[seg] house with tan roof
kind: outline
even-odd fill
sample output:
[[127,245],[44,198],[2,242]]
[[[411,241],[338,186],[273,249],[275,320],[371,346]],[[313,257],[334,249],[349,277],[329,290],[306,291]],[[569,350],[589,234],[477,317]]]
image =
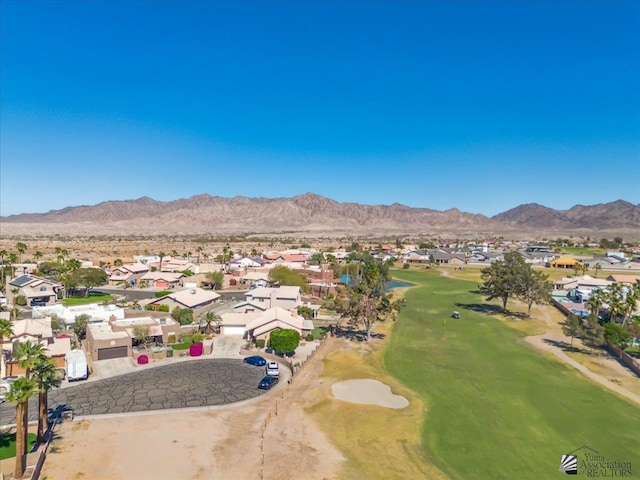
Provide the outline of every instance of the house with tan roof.
[[7,354],[1,356],[0,377],[25,374],[23,370],[12,357],[16,347],[19,343],[29,342],[42,344],[46,351],[49,357],[53,359],[57,367],[64,368],[64,357],[67,351],[71,350],[70,340],[65,337],[60,338],[54,337],[51,325],[51,317],[31,319],[20,319],[12,322],[13,335],[7,339],[2,339],[1,350]]
[[309,257],[305,255],[299,254],[288,254],[279,253],[275,254],[267,255],[265,258],[275,265],[283,265],[293,269],[304,268],[307,264]]
[[194,317],[213,307],[214,304],[221,296],[214,291],[195,287],[175,292],[151,301],[147,305],[157,306],[162,305],[167,305],[170,311],[177,307],[182,308],[189,308],[194,310]]
[[245,331],[245,337],[249,339],[256,340],[261,339],[268,340],[271,332],[276,329],[290,329],[298,331],[302,338],[313,330],[314,326],[312,321],[304,319],[304,317],[280,307],[275,307],[264,312],[246,324]]
[[148,271],[140,277],[139,284],[148,287],[153,287],[165,289],[175,289],[183,286],[186,277],[183,273],[177,272]]
[[628,285],[640,284],[640,275],[618,274],[613,274],[609,276],[608,275],[607,280],[612,282],[617,283]]
[[7,299],[10,304],[13,303],[14,294],[13,290],[18,289],[16,296],[24,296],[27,300],[27,305],[32,306],[56,304],[59,293],[64,292],[64,286],[60,283],[33,275],[21,275],[9,281],[9,286],[7,289]]
[[118,285],[124,282],[132,286],[136,285],[140,278],[149,271],[148,266],[141,263],[135,263],[112,268],[108,280],[109,285]]
[[240,335],[244,336],[247,324],[265,312],[259,310],[255,310],[257,311],[240,313],[236,312],[228,312],[220,315],[221,321],[220,326],[222,335]]
[[268,308],[280,307],[289,310],[294,310],[302,304],[301,293],[300,287],[296,286],[281,286],[276,288],[266,287],[256,288],[245,293],[245,297],[248,302],[260,305],[268,305]]

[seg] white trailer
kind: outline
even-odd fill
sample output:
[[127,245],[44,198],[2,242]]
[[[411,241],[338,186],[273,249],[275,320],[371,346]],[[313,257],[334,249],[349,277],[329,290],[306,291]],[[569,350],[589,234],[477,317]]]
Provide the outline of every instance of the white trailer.
[[70,381],[77,380],[86,380],[88,377],[88,365],[86,356],[84,350],[70,350],[65,356],[65,363],[67,379]]

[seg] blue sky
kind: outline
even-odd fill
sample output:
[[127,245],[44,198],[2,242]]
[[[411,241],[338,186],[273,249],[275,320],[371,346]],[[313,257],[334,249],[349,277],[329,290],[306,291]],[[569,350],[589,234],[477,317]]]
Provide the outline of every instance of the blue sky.
[[340,201],[374,204],[398,203],[441,210],[455,207],[465,211],[490,215],[533,201],[558,209],[623,199],[640,204],[640,1],[447,1],[371,2],[311,1],[299,2],[47,1],[38,2],[3,0],[0,5],[1,37],[0,214],[6,215],[148,196],[163,201],[205,193],[223,196],[286,197],[311,191]]

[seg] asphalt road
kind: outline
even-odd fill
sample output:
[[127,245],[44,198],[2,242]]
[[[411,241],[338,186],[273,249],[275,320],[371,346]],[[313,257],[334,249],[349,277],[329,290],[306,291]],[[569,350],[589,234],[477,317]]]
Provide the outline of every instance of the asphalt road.
[[[238,359],[204,359],[196,361],[183,362],[157,367],[89,383],[83,383],[52,391],[49,395],[49,408],[52,413],[72,409],[75,416],[96,415],[191,407],[222,405],[256,397],[265,392],[256,387],[265,374],[264,367],[251,366]],[[0,405],[0,424],[15,424],[15,405],[6,402]],[[31,399],[29,406],[29,416],[31,420],[37,420],[37,396]]]

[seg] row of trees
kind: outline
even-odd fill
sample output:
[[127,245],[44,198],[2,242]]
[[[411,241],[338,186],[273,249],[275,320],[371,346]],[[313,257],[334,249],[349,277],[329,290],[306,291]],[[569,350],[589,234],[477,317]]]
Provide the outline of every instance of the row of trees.
[[532,304],[548,303],[551,299],[552,285],[547,274],[532,268],[519,253],[514,252],[505,254],[504,260],[498,260],[480,271],[483,282],[480,288],[481,293],[486,296],[488,300],[501,299],[503,310],[507,310],[508,299],[518,298],[527,304],[527,316],[530,317]]
[[[62,381],[62,375],[51,358],[47,356],[43,344],[28,341],[17,344],[14,351],[14,357],[21,368],[25,369],[25,376],[18,379],[12,383],[9,391],[6,396],[7,400],[16,404],[16,459],[14,471],[14,478],[21,478],[26,468],[26,456],[28,452],[28,420],[29,416],[28,405],[29,399],[34,395],[38,394],[38,413],[37,442],[42,443],[45,439],[45,433],[48,426],[48,394],[50,390],[60,385]],[[10,339],[14,334],[11,321],[2,318],[0,322],[0,339]]]
[[350,266],[351,280],[347,285],[338,287],[338,294],[335,303],[336,310],[342,320],[346,319],[351,325],[363,327],[366,333],[366,340],[371,341],[371,330],[376,322],[395,319],[403,304],[401,300],[393,300],[387,289],[391,279],[388,262],[380,262],[367,253],[353,253]]

